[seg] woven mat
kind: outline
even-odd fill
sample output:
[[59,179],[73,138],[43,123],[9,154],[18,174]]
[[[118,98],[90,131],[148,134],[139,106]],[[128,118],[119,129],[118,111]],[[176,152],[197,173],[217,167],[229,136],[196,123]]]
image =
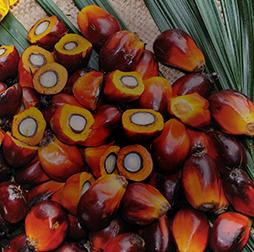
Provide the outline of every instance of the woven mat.
[[[119,15],[127,25],[129,30],[136,32],[145,43],[147,43],[147,48],[151,49],[154,40],[159,33],[159,31],[152,18],[148,10],[145,5],[143,0],[110,0],[110,2],[115,9]],[[28,29],[34,24],[37,20],[46,16],[46,14],[41,7],[37,4],[35,0],[19,0],[18,4],[12,8],[12,12],[23,25]],[[77,25],[76,20],[78,10],[75,6],[72,0],[53,0],[71,20],[73,24]],[[171,83],[182,74],[178,71],[161,66],[161,70],[164,75]]]

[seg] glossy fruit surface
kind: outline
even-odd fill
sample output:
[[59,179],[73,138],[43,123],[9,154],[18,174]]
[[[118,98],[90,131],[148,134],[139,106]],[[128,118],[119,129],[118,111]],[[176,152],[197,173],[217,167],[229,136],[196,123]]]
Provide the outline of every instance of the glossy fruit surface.
[[177,251],[182,252],[188,251],[189,252],[204,252],[208,242],[209,232],[209,226],[208,221],[205,215],[195,210],[191,209],[180,209],[176,214],[173,219],[171,226],[171,229],[173,236],[177,249]]
[[221,127],[224,132],[235,135],[247,135],[251,136],[254,135],[254,105],[252,101],[247,97],[240,93],[232,90],[224,90],[216,93],[212,95],[209,99],[211,113],[213,117],[217,124]]
[[166,215],[164,215],[157,221],[146,227],[142,229],[140,234],[143,239],[144,239],[145,243],[145,247],[147,252],[168,252],[170,247],[173,245],[171,240],[170,239],[170,232],[168,219]]
[[109,72],[118,69],[122,71],[128,71],[132,69],[134,65],[136,65],[142,56],[144,49],[144,43],[138,38],[136,34],[133,33],[126,30],[122,30],[113,34],[106,42],[101,49],[100,54],[100,66],[104,71]]
[[131,233],[125,233],[117,236],[113,239],[112,239],[110,243],[105,247],[104,252],[110,252],[114,251],[123,252],[144,252],[145,250],[145,243],[143,239],[139,236],[137,234]]
[[254,183],[252,179],[248,176],[247,172],[242,169],[233,169],[225,173],[225,177],[223,180],[223,185],[225,193],[227,197],[227,198],[232,205],[235,210],[242,213],[253,217],[254,215],[254,202],[253,204],[254,196],[253,198],[254,192]]
[[17,223],[22,220],[26,216],[27,210],[27,202],[24,190],[17,184],[12,182],[2,182],[4,183],[0,183],[0,213],[5,220],[10,223]]
[[98,50],[102,47],[109,37],[120,30],[120,25],[117,19],[112,15],[103,9],[95,5],[88,5],[81,10],[78,15],[78,25],[81,31],[85,38],[89,40]]
[[26,217],[25,222],[25,230],[29,245],[36,250],[43,251],[47,251],[52,250],[58,247],[64,240],[67,230],[68,226],[68,222],[67,217],[62,207],[58,203],[51,201],[42,201],[34,206],[30,211]]
[[[121,201],[126,189],[127,184],[127,180],[122,176],[112,174],[110,175],[105,175],[96,180],[86,193],[82,195],[78,205],[78,213],[79,221],[91,230],[95,231],[104,227],[108,225],[113,218],[117,211],[119,207]],[[93,217],[96,216],[96,218]]]
[[182,178],[182,183],[186,198],[193,208],[205,211],[221,212],[226,210],[228,206],[228,203],[223,190],[222,183],[217,166],[215,161],[206,154],[199,155],[193,155],[186,160],[183,171]]
[[246,244],[249,238],[251,226],[251,220],[247,217],[241,214],[232,212],[227,212],[219,215],[215,221],[211,230],[211,235],[210,246],[214,252],[232,252],[230,251],[238,252],[242,251]]
[[154,42],[153,48],[156,56],[159,61],[163,64],[178,68],[181,70],[189,72],[198,71],[203,70],[205,63],[205,59],[203,54],[201,50],[197,46],[193,40],[188,34],[181,30],[177,29],[170,29],[172,30],[167,30],[163,32],[158,36]]
[[162,216],[167,213],[170,208],[170,204],[166,199],[157,189],[150,185],[142,183],[134,183],[129,185],[124,196],[122,204],[122,215],[124,219],[130,223],[134,224],[143,225],[147,225],[158,219]]
[[156,168],[160,171],[167,174],[171,174],[181,169],[183,163],[187,157],[189,151],[190,145],[190,141],[185,126],[179,121],[175,119],[169,119],[165,124],[164,128],[161,133],[153,142],[152,147],[152,151],[155,162],[157,164]]

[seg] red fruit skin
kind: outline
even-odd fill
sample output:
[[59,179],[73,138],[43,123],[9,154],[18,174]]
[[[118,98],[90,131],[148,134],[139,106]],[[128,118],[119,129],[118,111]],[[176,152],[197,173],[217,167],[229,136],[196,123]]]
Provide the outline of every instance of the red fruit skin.
[[37,156],[32,161],[21,170],[18,170],[15,174],[15,181],[20,184],[23,185],[35,186],[42,183],[50,180],[50,179],[43,170]]
[[100,230],[95,232],[91,232],[89,236],[90,244],[91,242],[91,247],[93,252],[99,252],[104,250],[108,243],[109,244],[110,243],[112,239],[116,237],[118,235],[127,232],[129,228],[128,228],[127,224],[123,222],[120,218],[115,218],[117,219],[113,219],[108,226]]
[[189,152],[190,145],[190,141],[185,126],[179,121],[175,119],[171,119],[165,123],[164,128],[160,135],[153,141],[152,146],[152,152],[155,163],[157,164],[156,168],[161,172],[165,174],[172,174],[178,171],[181,167],[187,156]]
[[250,178],[247,173],[247,172],[241,169],[232,169],[225,173],[225,176],[223,180],[223,187],[227,198],[232,205],[235,210],[249,216],[254,217],[254,181],[250,179]]
[[228,203],[225,196],[217,164],[213,159],[206,154],[197,155],[189,156],[184,165],[182,176],[182,184],[186,198],[193,208],[204,211],[211,211],[216,213],[220,213],[226,210],[228,206]]
[[26,240],[26,236],[25,234],[21,234],[17,236],[13,238],[12,238],[7,247],[3,249],[3,252],[16,252],[23,251],[25,252],[27,247]]
[[75,243],[69,243],[71,244],[67,244],[63,245],[54,251],[57,252],[87,252],[87,250],[86,249],[82,249]]
[[122,216],[128,223],[133,224],[142,225],[142,226],[150,224],[154,221],[159,219],[161,216],[165,215],[170,208],[171,207],[169,203],[166,199],[157,189],[152,186],[148,184],[140,183],[133,183],[128,186],[125,194],[123,198],[121,212]]
[[200,153],[207,154],[214,159],[217,160],[219,156],[217,149],[217,147],[211,135],[206,133],[205,132],[191,129],[187,129],[188,134],[190,139],[190,153],[193,154],[198,154]]
[[144,50],[144,51],[140,59],[137,63],[132,70],[132,71],[136,71],[140,73],[143,79],[144,80],[148,79],[152,77],[159,76],[159,65],[154,53],[149,50]]
[[173,92],[173,96],[179,96],[188,94],[193,93],[197,93],[201,96],[205,98],[208,98],[213,87],[213,83],[210,80],[208,75],[204,73],[191,73],[183,76],[178,79],[173,83],[172,88]]
[[[7,132],[4,137],[2,144],[2,151],[4,158],[9,165],[15,168],[19,168],[27,164],[28,163],[36,156],[37,152],[37,148],[31,148],[25,145],[22,145],[22,143],[18,141],[13,138],[10,133]],[[21,143],[20,146],[16,143]]]
[[246,167],[246,165],[247,159],[245,150],[241,142],[232,136],[224,134],[224,133],[217,131],[212,131],[208,133],[212,138],[215,144],[215,146],[218,151],[220,160],[223,165],[223,167],[234,168],[238,168],[242,167],[242,168]]
[[147,226],[141,230],[140,235],[143,239],[144,239],[145,243],[146,252],[168,252],[169,250],[172,246],[173,245],[171,240],[170,239],[170,231],[168,219],[166,215],[164,215],[157,221],[148,226]]
[[39,185],[38,185],[29,191],[28,196],[28,201],[30,204],[37,201],[38,200],[43,199],[47,198],[46,199],[50,198],[55,194],[57,193],[63,188],[64,184],[64,183],[57,182],[52,180],[51,180],[49,181],[48,181]]
[[[0,57],[0,81],[4,81],[15,76],[17,73],[18,69],[18,65],[20,57],[18,52],[16,48],[13,45],[13,48],[11,52],[8,55]],[[7,48],[10,46],[3,46]]]
[[187,208],[182,209],[178,210],[173,219],[171,225],[171,230],[177,250],[177,251],[200,252],[204,252],[207,246],[209,235],[209,225],[207,217],[202,213],[196,210]]
[[171,29],[163,32],[156,38],[154,42],[153,49],[157,59],[163,64],[178,68],[181,70],[188,72],[199,71],[203,69],[205,64],[205,60],[202,52],[197,46],[191,37],[185,32],[181,30],[177,29]]
[[210,241],[210,246],[214,252],[241,252],[247,243],[249,238],[252,223],[249,218],[241,214],[233,212],[227,212],[219,215],[215,221],[211,230]]
[[103,106],[99,107],[94,116],[95,122],[92,126],[91,129],[92,129],[88,137],[84,143],[82,143],[82,146],[89,147],[94,147],[102,145],[107,143],[110,139],[115,128],[118,127],[121,121],[121,112],[117,107],[110,105],[101,105]]
[[67,83],[62,92],[63,93],[71,95],[73,95],[73,91],[72,93],[74,83],[81,77],[85,75],[87,72],[88,74],[88,70],[84,69],[80,69],[80,70],[75,71],[70,77]]
[[89,5],[80,11],[78,15],[78,25],[82,33],[86,39],[90,41],[97,50],[98,50],[104,45],[108,38],[117,32],[121,29],[120,25],[117,19],[112,15],[103,9],[95,5]]
[[0,117],[13,116],[17,112],[21,105],[22,101],[22,89],[20,85],[18,84],[16,84],[12,86],[1,92],[0,93]]
[[0,83],[0,92],[2,92],[6,90],[7,89],[7,85],[5,83],[1,82]]
[[117,32],[110,37],[103,46],[100,51],[100,66],[103,70],[107,72],[111,72],[117,69],[123,71],[130,71],[139,61],[142,56],[144,49],[144,43],[140,41],[140,40],[134,33],[124,30]]
[[64,93],[60,93],[60,94],[55,95],[52,97],[50,106],[44,110],[43,111],[43,115],[47,122],[50,123],[50,121],[56,110],[61,107],[65,104],[75,105],[78,106],[82,106],[78,102],[73,95],[68,94]]
[[72,215],[69,214],[68,217],[69,224],[68,233],[68,238],[73,241],[78,241],[83,239],[87,239],[88,237],[88,230],[84,227],[82,227],[76,216]]
[[32,88],[27,87],[23,87],[22,89],[23,93],[23,104],[26,109],[31,107],[38,106],[40,102],[40,98],[38,93]]
[[18,184],[10,182],[4,182],[0,184],[0,213],[2,216],[7,222],[15,224],[25,218],[27,211],[27,201],[25,195],[25,193]]
[[145,243],[143,239],[139,236],[137,234],[131,233],[123,233],[125,234],[121,234],[112,239],[107,245],[104,250],[104,252],[128,252],[144,252],[145,250]]
[[[126,189],[128,183],[125,177],[113,174],[109,175],[105,175],[96,180],[90,187],[87,192],[82,195],[79,202],[77,215],[79,220],[81,224],[85,226],[92,231],[96,231],[107,226],[114,217],[118,210],[121,201]],[[96,216],[96,218],[93,217]]]
[[61,205],[52,201],[46,200],[40,202],[33,207],[27,215],[25,221],[25,230],[28,242],[31,247],[36,251],[48,251],[56,249],[64,240],[67,232],[68,225],[68,221],[67,216]]

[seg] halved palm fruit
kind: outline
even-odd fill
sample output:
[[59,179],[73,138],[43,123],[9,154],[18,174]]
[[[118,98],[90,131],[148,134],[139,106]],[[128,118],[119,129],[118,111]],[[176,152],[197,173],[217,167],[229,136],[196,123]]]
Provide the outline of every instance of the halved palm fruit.
[[55,61],[52,53],[48,51],[41,47],[34,45],[27,47],[22,54],[21,58],[19,62],[18,72],[19,76],[19,84],[23,87],[28,87],[32,88],[33,86],[33,76],[38,69],[43,66],[49,63],[53,63]]
[[171,85],[168,80],[162,77],[154,77],[147,79],[143,82],[145,87],[144,91],[140,97],[139,101],[139,105],[141,108],[152,109],[161,113],[164,114],[167,112],[168,104],[170,99],[172,95],[172,89]]
[[164,121],[162,115],[158,112],[155,111],[151,109],[129,109],[124,112],[122,116],[122,124],[124,131],[128,138],[135,141],[140,140],[148,139],[156,135],[163,130],[164,125]]
[[157,220],[164,215],[165,215],[170,208],[170,204],[166,199],[157,189],[152,186],[148,184],[140,183],[133,183],[128,185],[127,189],[123,198],[122,205],[122,216],[125,220],[131,224],[143,225],[147,225],[152,223],[153,221]]
[[153,167],[153,163],[151,155],[146,148],[141,145],[131,145],[121,148],[117,158],[117,167],[119,171],[120,174],[124,176],[129,180],[139,182],[145,180],[151,174]]
[[68,73],[65,67],[57,63],[49,63],[38,69],[33,78],[33,86],[36,91],[41,94],[48,95],[52,95],[60,93],[64,88],[68,80]]
[[190,156],[185,162],[182,177],[182,184],[185,194],[186,198],[193,208],[204,211],[209,211],[217,213],[220,213],[226,210],[229,204],[224,193],[222,182],[220,178],[219,172],[216,161],[214,160],[206,154],[197,153]]
[[71,214],[76,215],[77,213],[77,208],[79,201],[81,197],[90,187],[94,182],[95,181],[91,173],[85,172],[81,172],[83,173],[78,173],[73,175],[67,179],[62,190],[61,191],[61,195],[60,202],[63,207],[68,210]]
[[177,29],[171,29],[163,32],[158,36],[154,42],[153,48],[157,58],[162,64],[167,65],[178,68],[181,70],[189,72],[198,71],[202,70],[205,65],[205,59],[203,54],[191,37],[185,32],[181,30]]
[[40,110],[34,107],[31,107],[15,115],[13,119],[12,126],[12,135],[17,139],[27,144],[32,145],[34,146],[39,144],[43,137],[45,129],[46,129],[46,122]]
[[33,146],[30,146],[16,139],[12,136],[10,132],[7,132],[4,137],[3,139],[2,146],[2,151],[4,158],[9,165],[15,168],[18,168],[23,166],[30,162],[35,156],[37,153],[38,148]]
[[117,212],[120,205],[121,200],[124,195],[128,183],[126,179],[122,176],[112,174],[110,175],[105,175],[96,180],[88,190],[81,198],[78,205],[78,217],[81,224],[93,231],[103,228],[108,225],[114,216]]
[[241,214],[232,212],[227,212],[219,215],[213,224],[211,231],[210,246],[214,252],[233,252],[231,251],[238,252],[243,251],[244,248],[248,241],[250,234],[252,222],[249,218]]
[[73,84],[72,91],[74,96],[81,105],[85,108],[91,110],[95,110],[99,101],[100,95],[102,90],[103,80],[103,74],[102,72],[94,71],[90,71],[79,77]]
[[49,49],[53,49],[54,45],[59,41],[59,39],[67,33],[67,29],[64,23],[61,21],[55,16],[50,16],[52,17],[47,17],[39,20],[32,26],[28,34],[28,41],[32,44],[36,44],[44,48]]
[[18,52],[14,45],[3,45],[1,46],[0,47],[0,81],[4,81],[15,76],[17,72],[18,68],[19,61],[20,57]]
[[96,147],[91,147],[85,148],[83,152],[85,160],[85,161],[89,167],[93,175],[97,178],[104,175],[108,174],[117,173],[117,158],[120,148],[121,147],[110,144],[108,145],[104,145]]
[[59,139],[68,144],[72,144],[83,143],[88,138],[91,128],[94,123],[94,119],[92,114],[87,110],[81,107],[73,105],[68,104],[64,104],[64,105],[57,109],[50,121],[51,127],[54,132]]
[[70,71],[76,70],[81,67],[85,65],[88,61],[92,50],[92,44],[87,40],[83,37],[77,34],[66,34],[61,38],[55,46],[55,50],[54,50],[56,61],[67,68]]
[[194,94],[183,95],[185,96],[179,96],[171,98],[169,105],[169,112],[178,118],[184,123],[190,126],[198,128],[208,126],[210,123],[211,118],[209,108],[208,110],[209,106],[208,100],[207,100],[196,93],[192,93]]
[[85,7],[79,12],[77,19],[78,23],[78,25],[84,37],[90,41],[96,49],[100,49],[111,35],[112,35],[120,30],[120,25],[117,19],[112,15],[105,10],[96,5],[89,5]]
[[208,242],[209,234],[209,225],[208,220],[204,214],[193,209],[185,208],[177,211],[174,217],[171,225],[171,229],[172,233],[177,249],[177,251],[182,252],[204,252],[206,248]]
[[106,76],[104,91],[104,94],[106,98],[110,101],[119,102],[130,102],[138,99],[143,92],[144,90],[144,84],[141,76],[140,73],[136,72],[124,72],[117,70],[115,70]]
[[254,104],[249,98],[242,94],[236,91],[230,90],[224,90],[216,93],[210,96],[209,100],[210,104],[211,115],[215,120],[217,124],[221,127],[223,131],[229,134],[238,135],[243,135],[254,136]]

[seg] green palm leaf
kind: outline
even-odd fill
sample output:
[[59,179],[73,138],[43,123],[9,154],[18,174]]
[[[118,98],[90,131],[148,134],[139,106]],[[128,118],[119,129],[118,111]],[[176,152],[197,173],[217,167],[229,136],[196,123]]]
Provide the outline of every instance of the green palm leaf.
[[[216,71],[219,76],[219,88],[227,89],[230,88],[240,91],[244,93],[253,99],[254,97],[254,49],[253,45],[254,31],[254,4],[253,0],[220,0],[220,9],[216,0],[211,0],[207,1],[201,0],[144,0],[147,6],[158,27],[162,31],[172,28],[179,28],[189,33],[194,39],[205,54],[207,62],[207,69],[210,73]],[[254,154],[254,147],[253,138],[249,138],[245,140],[249,151],[247,155],[248,157],[248,171],[253,180],[254,178],[254,170],[253,166]],[[254,251],[254,237],[251,237],[244,251],[249,252]]]
[[11,45],[9,44],[15,45],[18,50],[20,53],[29,45],[26,38],[27,38],[27,32],[21,23],[10,13],[8,13],[8,14],[5,18],[0,24],[0,44],[7,45]]

